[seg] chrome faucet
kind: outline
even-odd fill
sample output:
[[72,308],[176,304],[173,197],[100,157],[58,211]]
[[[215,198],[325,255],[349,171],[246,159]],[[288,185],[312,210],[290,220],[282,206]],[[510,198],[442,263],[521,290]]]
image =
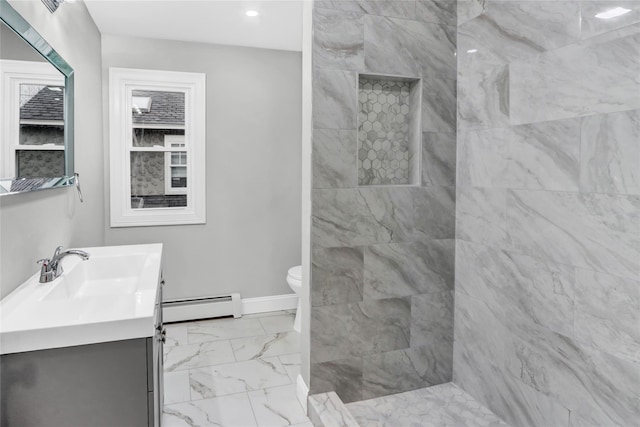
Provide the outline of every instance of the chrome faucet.
[[38,264],[41,264],[41,269],[39,283],[47,283],[52,281],[59,277],[64,272],[60,261],[65,257],[69,255],[75,255],[79,256],[85,261],[89,259],[89,253],[79,250],[68,250],[61,253],[63,246],[58,246],[55,251],[52,257],[43,259],[37,261]]

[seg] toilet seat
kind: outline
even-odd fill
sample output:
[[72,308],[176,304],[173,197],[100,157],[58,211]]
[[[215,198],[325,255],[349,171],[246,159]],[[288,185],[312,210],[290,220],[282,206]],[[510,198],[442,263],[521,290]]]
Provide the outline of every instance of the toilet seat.
[[296,313],[294,324],[294,330],[301,333],[301,301],[299,295],[302,289],[302,268],[299,264],[299,266],[295,266],[289,269],[286,280],[288,284],[298,297]]
[[289,277],[300,282],[302,278],[302,270],[301,266],[297,266],[290,268],[288,271],[288,277]]

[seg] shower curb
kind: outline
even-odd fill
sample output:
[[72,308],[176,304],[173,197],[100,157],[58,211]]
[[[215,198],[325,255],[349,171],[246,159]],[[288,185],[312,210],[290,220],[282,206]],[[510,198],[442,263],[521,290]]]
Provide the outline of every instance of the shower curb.
[[308,397],[308,415],[314,427],[361,427],[337,394],[334,391],[326,393],[316,394]]

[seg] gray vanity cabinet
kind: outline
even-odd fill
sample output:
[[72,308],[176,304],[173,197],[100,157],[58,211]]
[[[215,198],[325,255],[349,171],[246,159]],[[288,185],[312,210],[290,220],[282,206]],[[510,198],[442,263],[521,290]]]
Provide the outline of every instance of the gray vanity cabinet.
[[0,355],[0,426],[7,427],[46,426],[51,427],[132,426],[159,426],[162,403],[162,347],[163,333],[160,304],[162,286],[159,287],[154,336],[126,340]]

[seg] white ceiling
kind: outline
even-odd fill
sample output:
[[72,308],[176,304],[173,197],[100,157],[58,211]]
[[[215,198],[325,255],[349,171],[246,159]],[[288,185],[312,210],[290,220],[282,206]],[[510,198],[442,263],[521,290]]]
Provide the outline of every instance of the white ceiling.
[[[232,45],[295,51],[301,51],[302,25],[302,0],[114,0],[85,0],[88,9],[100,31],[107,34]],[[260,16],[252,18],[248,17],[244,13],[250,9],[260,11]]]

